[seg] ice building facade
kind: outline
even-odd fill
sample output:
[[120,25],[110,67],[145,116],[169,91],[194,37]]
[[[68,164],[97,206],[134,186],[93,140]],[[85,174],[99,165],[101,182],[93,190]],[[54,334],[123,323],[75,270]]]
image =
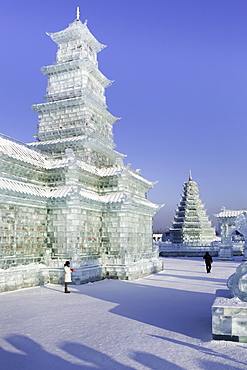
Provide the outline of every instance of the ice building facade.
[[58,283],[62,281],[62,267],[65,260],[69,259],[76,270],[73,274],[73,281],[78,284],[107,277],[111,278],[132,279],[161,270],[161,263],[158,258],[158,251],[152,248],[152,219],[160,207],[147,199],[147,194],[154,184],[141,176],[139,172],[123,164],[124,155],[116,151],[113,139],[113,124],[118,120],[108,110],[106,105],[105,90],[112,83],[98,69],[97,55],[105,46],[98,42],[88,29],[86,22],[82,23],[77,13],[77,19],[62,31],[48,34],[58,46],[55,64],[40,69],[48,79],[47,93],[44,98],[45,102],[33,105],[33,109],[38,115],[36,142],[24,144],[1,135],[0,140],[1,169],[0,190],[0,198],[1,222],[0,291],[41,284],[48,281]]
[[176,212],[170,233],[171,237],[171,242],[175,244],[179,244],[183,243],[192,245],[197,246],[201,245],[208,246],[215,240],[216,236],[214,228],[212,227],[207,215],[203,204],[200,198],[198,185],[192,178],[191,173],[188,181],[184,183],[182,196]]

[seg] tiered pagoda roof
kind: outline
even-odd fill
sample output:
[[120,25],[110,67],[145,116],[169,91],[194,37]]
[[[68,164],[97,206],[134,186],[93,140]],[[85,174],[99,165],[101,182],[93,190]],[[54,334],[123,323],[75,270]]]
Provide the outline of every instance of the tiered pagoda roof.
[[219,213],[214,216],[217,217],[218,220],[223,219],[231,218],[235,218],[244,212],[246,212],[247,210],[247,209],[243,209],[233,210],[227,209],[224,207],[222,207]]
[[215,240],[215,231],[212,227],[205,210],[204,206],[201,201],[199,195],[198,185],[192,178],[191,173],[188,181],[184,183],[183,191],[181,199],[175,214],[174,219],[172,226],[170,230],[171,238],[172,243],[184,244],[183,243],[195,245],[208,245]]

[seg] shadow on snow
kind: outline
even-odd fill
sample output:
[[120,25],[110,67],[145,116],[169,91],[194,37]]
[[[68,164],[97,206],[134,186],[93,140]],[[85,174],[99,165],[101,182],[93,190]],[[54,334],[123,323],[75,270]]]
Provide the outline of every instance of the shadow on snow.
[[[74,370],[90,370],[94,369],[107,370],[135,370],[136,367],[125,365],[113,359],[109,356],[99,351],[77,343],[65,343],[61,345],[61,349],[80,360],[88,364],[75,364],[58,356],[48,352],[40,345],[28,337],[21,335],[11,335],[6,338],[7,342],[23,353],[16,353],[0,348],[0,364],[2,369],[14,370],[18,369],[29,370],[59,370],[63,369]],[[136,361],[145,364],[151,369],[162,370],[160,369],[178,370],[182,368],[158,357],[144,353],[137,353],[132,357]]]
[[[93,287],[83,289],[83,294],[105,301],[115,303],[118,305],[111,309],[110,312],[134,320],[161,328],[167,330],[205,341],[211,340],[211,307],[215,298],[215,294],[204,293],[168,288],[163,288],[151,286],[125,281],[109,281],[109,284],[97,284]],[[112,291],[112,284],[118,284],[118,290]],[[77,292],[81,294],[80,286]]]
[[[81,344],[68,342],[63,343],[60,347],[64,352],[78,359],[88,364],[77,364],[73,363],[47,351],[40,345],[28,337],[21,335],[12,335],[5,338],[5,340],[22,353],[16,353],[0,348],[0,364],[2,369],[15,370],[15,369],[36,370],[42,370],[46,369],[53,370],[59,370],[63,369],[74,370],[89,370],[93,369],[106,370],[135,370],[139,368],[139,364],[153,370],[182,370],[184,368],[161,358],[160,357],[146,352],[136,351],[131,354],[130,358],[138,364],[134,367],[122,364],[109,356],[97,350],[93,349]],[[200,364],[200,369],[218,369],[219,364],[215,361],[199,360]],[[158,338],[171,341],[177,344],[187,345],[199,351],[205,351],[199,346],[193,345],[172,339],[154,336]],[[231,370],[237,369],[235,366],[220,364],[220,369]],[[207,354],[211,354],[216,357],[218,354],[211,350],[205,350]],[[225,360],[229,357],[220,355]],[[236,363],[243,364],[242,362],[232,361]]]

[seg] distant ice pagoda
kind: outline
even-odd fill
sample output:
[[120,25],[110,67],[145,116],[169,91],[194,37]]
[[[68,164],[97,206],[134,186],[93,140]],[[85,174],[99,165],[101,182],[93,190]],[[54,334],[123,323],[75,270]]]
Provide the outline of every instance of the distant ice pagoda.
[[216,236],[214,228],[212,227],[205,210],[204,206],[201,201],[199,194],[198,184],[192,180],[192,175],[190,174],[188,181],[184,183],[182,196],[174,217],[174,221],[170,230],[170,239],[172,243],[176,245],[181,244],[190,246],[194,247],[199,246],[210,246],[211,243],[216,240]]
[[59,45],[55,64],[40,69],[48,79],[48,85],[44,103],[32,106],[38,115],[37,142],[24,144],[1,135],[0,140],[1,169],[0,190],[0,278],[0,291],[16,289],[21,287],[37,285],[48,281],[58,283],[62,281],[62,267],[65,260],[69,259],[76,270],[72,280],[78,284],[107,277],[111,278],[132,279],[161,270],[161,264],[158,258],[158,251],[153,249],[152,240],[152,220],[159,207],[148,200],[146,194],[153,187],[153,183],[143,178],[138,172],[123,164],[123,155],[114,150],[112,126],[118,120],[106,109],[105,88],[112,84],[98,69],[97,55],[105,46],[98,42],[88,29],[86,22],[82,23],[77,12],[77,18],[69,27],[59,32],[47,34]]

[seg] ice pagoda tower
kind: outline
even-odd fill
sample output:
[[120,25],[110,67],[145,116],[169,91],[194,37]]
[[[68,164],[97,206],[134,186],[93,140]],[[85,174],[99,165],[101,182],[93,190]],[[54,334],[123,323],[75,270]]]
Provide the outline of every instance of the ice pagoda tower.
[[[23,263],[27,266],[30,262],[46,264],[45,278],[52,282],[60,282],[62,278],[62,267],[65,260],[69,259],[76,270],[72,279],[78,284],[106,277],[112,278],[131,279],[158,271],[162,268],[158,256],[158,251],[153,249],[152,240],[152,220],[159,207],[148,200],[146,195],[154,184],[123,163],[124,155],[114,150],[113,132],[112,128],[117,119],[106,108],[105,88],[112,84],[98,69],[97,55],[105,46],[98,42],[88,29],[86,22],[82,24],[78,10],[76,20],[62,31],[48,34],[58,46],[55,64],[41,68],[42,73],[49,79],[44,103],[33,105],[33,110],[38,114],[37,141],[26,145],[5,137],[0,137],[0,153],[3,159],[1,163],[0,196],[1,200],[0,209],[2,218],[0,267],[8,268]],[[36,285],[40,275],[32,273],[29,277],[29,285]],[[14,288],[28,285],[24,281]],[[32,281],[31,276],[36,276],[36,283]]]
[[184,183],[182,196],[179,204],[175,214],[174,221],[170,230],[171,242],[175,244],[182,244],[192,246],[209,246],[216,238],[215,229],[212,227],[207,215],[203,204],[200,199],[198,185],[195,181],[192,180],[192,176],[190,172],[189,180]]

